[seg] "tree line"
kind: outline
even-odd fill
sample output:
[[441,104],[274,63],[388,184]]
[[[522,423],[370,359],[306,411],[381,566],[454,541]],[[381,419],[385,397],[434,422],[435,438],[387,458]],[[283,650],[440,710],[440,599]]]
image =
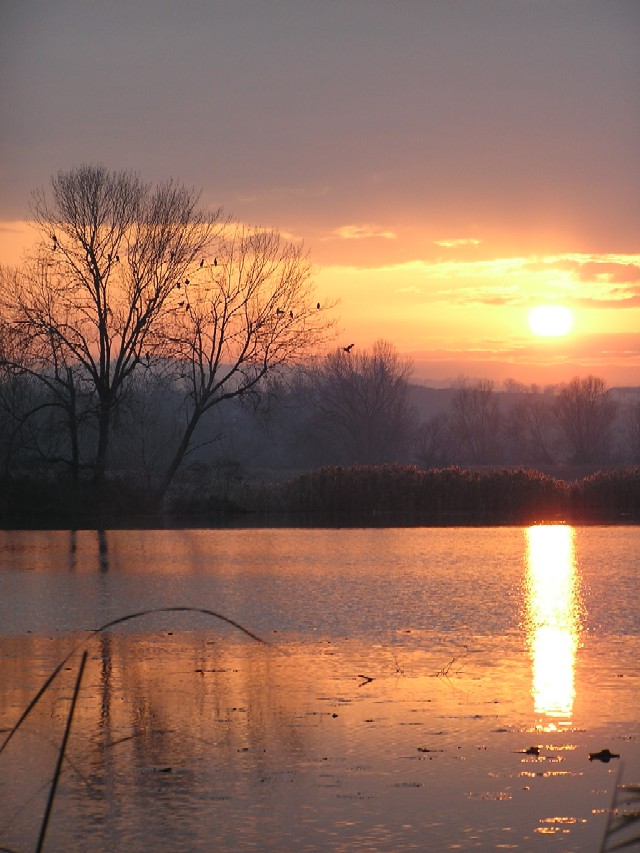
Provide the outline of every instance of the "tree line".
[[640,389],[631,402],[620,403],[600,377],[575,377],[566,383],[543,389],[509,380],[502,389],[491,380],[458,379],[450,390],[448,407],[426,417],[413,401],[421,388],[411,384],[411,363],[400,358],[391,345],[379,340],[371,352],[363,351],[356,357],[339,350],[326,356],[320,363],[299,367],[286,385],[271,390],[275,397],[268,405],[273,445],[284,444],[294,468],[333,464],[416,464],[422,467],[520,465],[549,469],[640,463]]
[[435,416],[421,424],[418,430],[417,456],[423,464],[464,464],[479,465],[516,463],[535,466],[544,470],[567,466],[586,468],[607,465],[637,464],[640,460],[640,392],[629,402],[618,401],[603,379],[590,375],[585,377],[575,377],[565,383],[543,389],[536,386],[525,386],[510,379],[501,392],[492,381],[485,380],[458,382],[449,412]]

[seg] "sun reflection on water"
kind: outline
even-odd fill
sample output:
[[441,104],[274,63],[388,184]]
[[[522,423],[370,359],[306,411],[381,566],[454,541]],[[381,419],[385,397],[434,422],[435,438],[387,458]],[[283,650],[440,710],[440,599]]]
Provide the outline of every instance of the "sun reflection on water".
[[527,637],[532,663],[532,691],[535,712],[549,718],[546,722],[548,729],[571,720],[575,695],[574,671],[580,630],[579,596],[575,562],[574,529],[566,525],[532,526],[526,530],[527,548],[526,595],[527,617]]

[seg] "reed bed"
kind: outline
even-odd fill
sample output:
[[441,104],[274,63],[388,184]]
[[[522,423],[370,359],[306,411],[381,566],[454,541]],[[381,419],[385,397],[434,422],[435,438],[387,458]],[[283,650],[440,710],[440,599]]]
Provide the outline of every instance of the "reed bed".
[[356,466],[348,468],[333,466],[304,474],[285,484],[282,490],[282,505],[288,513],[329,514],[342,517],[359,516],[395,516],[419,523],[525,523],[560,519],[573,521],[603,519],[623,522],[640,519],[640,468],[600,472],[572,483],[534,470],[513,468],[487,469],[469,469],[454,467],[426,470],[411,466]]
[[0,492],[0,526],[88,527],[97,528],[108,526],[143,527],[204,525],[215,526],[231,519],[251,525],[286,523],[294,516],[312,523],[402,524],[524,524],[561,519],[572,522],[638,523],[640,519],[640,466],[601,471],[573,480],[526,468],[462,468],[457,466],[425,469],[413,465],[329,466],[300,474],[284,482],[270,482],[264,479],[240,479],[231,486],[227,484],[221,497],[218,480],[200,482],[188,492],[170,496],[161,511],[152,510],[144,495],[137,495],[130,486],[112,482],[108,484],[109,500],[102,499],[86,485],[78,495],[53,483],[33,485],[34,501],[28,502],[32,487],[25,483],[7,484]]

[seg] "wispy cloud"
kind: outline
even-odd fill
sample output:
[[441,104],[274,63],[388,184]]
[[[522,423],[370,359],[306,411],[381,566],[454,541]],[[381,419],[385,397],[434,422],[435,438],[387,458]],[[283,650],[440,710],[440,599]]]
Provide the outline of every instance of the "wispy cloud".
[[434,244],[446,248],[458,248],[470,246],[477,246],[481,244],[482,240],[475,238],[456,238],[452,239],[433,240]]
[[389,239],[393,240],[398,238],[396,232],[374,224],[366,223],[364,224],[353,224],[345,225],[335,229],[327,239],[336,238],[347,240],[355,240],[375,238]]
[[497,358],[514,362],[529,362],[541,364],[561,363],[569,359],[587,366],[596,366],[609,363],[613,360],[623,364],[640,366],[640,347],[637,336],[630,333],[603,333],[568,337],[554,341],[554,346],[550,348],[543,343],[529,339],[524,339],[518,343],[498,339],[481,341],[471,346],[458,347],[454,346],[421,349],[420,354],[424,357],[443,359],[463,358],[469,361],[484,360],[488,358]]
[[24,231],[25,223],[19,222],[0,222],[0,233],[5,234],[19,234]]
[[640,255],[606,255],[576,254],[570,255],[553,256],[535,260],[528,265],[528,269],[535,275],[547,276],[557,274],[568,284],[572,286],[571,296],[577,304],[605,307],[628,307],[640,305]]
[[378,266],[353,267],[347,266],[333,268],[335,273],[339,268],[343,277],[353,274],[366,277],[368,288],[377,284],[381,291],[420,295],[422,302],[457,305],[532,306],[542,301],[597,308],[635,308],[640,306],[640,255],[588,255],[564,254],[551,256],[530,256],[465,260],[461,258],[430,260],[418,260]]

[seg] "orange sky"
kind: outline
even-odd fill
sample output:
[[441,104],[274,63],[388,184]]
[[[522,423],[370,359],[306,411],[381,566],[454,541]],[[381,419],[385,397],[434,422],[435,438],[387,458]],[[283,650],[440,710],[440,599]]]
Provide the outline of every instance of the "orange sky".
[[[366,348],[382,336],[414,360],[416,379],[440,383],[464,376],[546,383],[592,372],[611,383],[640,385],[640,51],[640,5],[634,0],[583,0],[578,4],[546,0],[529,3],[506,0],[352,0],[318,3],[307,0],[185,0],[156,14],[152,0],[95,5],[79,0],[6,0],[0,22],[0,114],[11,117],[0,137],[0,263],[16,263],[29,239],[22,233],[31,191],[47,184],[51,175],[86,162],[101,162],[111,169],[133,169],[152,182],[173,178],[202,189],[202,202],[248,223],[279,228],[288,238],[306,243],[316,267],[318,298],[338,301],[339,342]],[[574,330],[564,338],[535,338],[526,323],[531,306],[558,303],[574,311]]]
[[[441,381],[462,375],[543,383],[567,380],[570,376],[594,373],[612,384],[640,384],[640,301],[637,282],[640,269],[640,255],[553,254],[546,256],[515,256],[478,260],[458,256],[455,250],[433,259],[369,267],[326,266],[318,274],[319,289],[339,298],[344,335],[368,347],[376,337],[388,338],[413,359],[417,375]],[[536,337],[529,328],[528,313],[534,306],[546,304],[565,306],[572,311],[574,322],[571,332],[563,337]]]
[[[485,257],[481,241],[440,241],[428,259],[384,263],[384,244],[398,237],[340,237],[344,240],[356,239],[370,244],[368,264],[347,255],[341,264],[329,262],[333,252],[320,242],[311,256],[315,261],[318,299],[338,302],[335,311],[340,320],[337,344],[353,343],[368,349],[377,338],[388,339],[413,360],[416,380],[444,384],[462,375],[502,380],[511,377],[523,382],[546,384],[593,372],[613,385],[640,384],[640,295],[638,291],[640,255],[551,254],[544,256]],[[528,314],[532,307],[543,304],[563,305],[572,311],[574,323],[571,333],[561,337],[536,337],[529,328]],[[23,222],[0,224],[0,257],[5,263],[18,264],[22,254],[31,244],[34,232]]]

